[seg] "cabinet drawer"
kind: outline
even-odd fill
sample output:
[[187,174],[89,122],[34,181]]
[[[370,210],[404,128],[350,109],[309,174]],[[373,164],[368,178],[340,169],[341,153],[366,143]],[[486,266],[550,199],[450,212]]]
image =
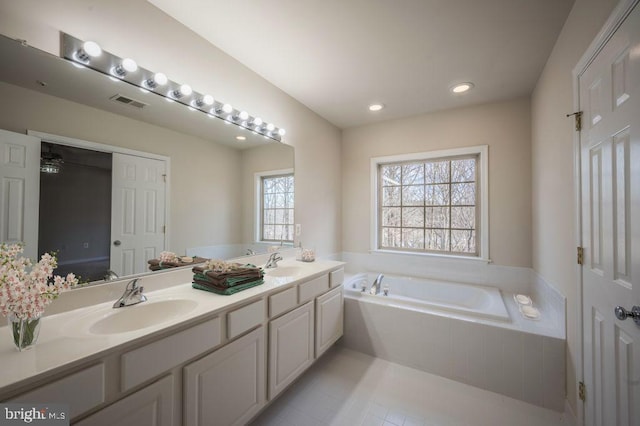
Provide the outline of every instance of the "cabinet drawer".
[[342,284],[344,280],[344,269],[342,268],[335,271],[330,272],[329,277],[329,281],[331,289],[332,288],[338,286]]
[[227,314],[227,336],[229,340],[261,324],[265,318],[265,302],[263,298],[259,300]]
[[52,382],[12,399],[11,402],[41,402],[67,404],[69,405],[71,419],[81,414],[104,402],[105,398],[105,368],[103,363],[98,364],[67,376],[59,380]]
[[329,289],[329,275],[324,275],[299,285],[298,299],[298,303],[302,304],[312,299],[316,296],[325,292]]
[[122,366],[122,373],[121,387],[124,392],[152,378],[157,376],[190,359],[217,346],[221,343],[221,319],[217,317],[203,323],[124,354],[121,358]]
[[297,289],[295,286],[290,288],[279,293],[273,295],[269,297],[269,317],[272,318],[290,310],[291,310],[297,306]]

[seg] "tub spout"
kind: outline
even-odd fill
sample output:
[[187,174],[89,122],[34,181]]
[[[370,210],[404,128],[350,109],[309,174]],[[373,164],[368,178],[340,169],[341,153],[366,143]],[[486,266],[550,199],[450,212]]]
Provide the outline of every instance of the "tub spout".
[[383,274],[379,274],[372,285],[370,289],[370,294],[375,295],[380,294],[382,282],[384,276]]

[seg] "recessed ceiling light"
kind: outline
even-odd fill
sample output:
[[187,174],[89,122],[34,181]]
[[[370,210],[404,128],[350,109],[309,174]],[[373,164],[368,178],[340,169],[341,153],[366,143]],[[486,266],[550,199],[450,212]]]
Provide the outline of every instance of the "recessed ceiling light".
[[245,141],[246,139],[246,137],[244,136],[236,136],[236,139],[239,141]]
[[382,104],[372,104],[368,107],[370,111],[374,112],[382,110],[384,107],[384,105]]
[[474,84],[470,82],[465,82],[463,83],[457,84],[451,87],[451,91],[456,94],[463,93],[468,91],[475,86],[474,85]]

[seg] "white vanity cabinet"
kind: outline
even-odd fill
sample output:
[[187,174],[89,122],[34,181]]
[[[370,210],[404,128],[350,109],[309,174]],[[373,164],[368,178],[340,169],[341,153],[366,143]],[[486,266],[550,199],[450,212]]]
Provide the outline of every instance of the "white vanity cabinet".
[[270,322],[269,327],[269,399],[273,399],[314,362],[314,302],[311,301]]
[[154,383],[143,388],[105,408],[77,423],[76,426],[179,426],[174,424],[174,375],[168,375]]
[[[159,330],[154,337],[141,335],[138,344],[121,339],[117,345],[109,346],[106,339],[100,353],[87,352],[85,360],[67,368],[61,368],[48,380],[38,380],[32,387],[17,384],[15,391],[0,388],[0,402],[41,401],[69,404],[71,421],[82,426],[191,426],[244,425],[293,382],[342,335],[343,302],[342,293],[343,270],[339,262],[327,261],[305,266],[310,271],[303,277],[278,285],[276,281],[250,292],[231,298],[194,292],[189,286],[173,290],[170,297],[196,298],[202,304],[211,303],[211,311],[202,310],[199,317],[175,325],[172,330]],[[63,328],[71,321],[67,317],[59,320]],[[12,352],[4,360],[10,361],[17,356]],[[70,337],[65,334],[58,338],[62,342]]]
[[244,425],[264,406],[266,381],[265,335],[264,326],[259,328],[204,357],[184,367],[183,373],[184,389],[183,411],[184,426]]
[[340,286],[320,296],[316,300],[316,305],[315,309],[316,313],[315,352],[317,358],[321,355],[343,335],[343,288]]

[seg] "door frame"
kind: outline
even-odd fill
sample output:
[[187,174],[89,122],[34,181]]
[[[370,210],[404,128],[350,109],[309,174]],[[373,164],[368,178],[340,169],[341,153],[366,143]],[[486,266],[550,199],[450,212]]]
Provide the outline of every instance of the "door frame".
[[165,216],[165,223],[164,244],[165,248],[169,248],[170,239],[169,235],[170,211],[170,188],[171,176],[170,157],[121,147],[78,139],[42,132],[31,130],[27,130],[27,134],[35,137],[40,138],[41,142],[51,142],[56,144],[86,149],[108,153],[117,153],[164,161],[166,165]]
[[[598,33],[575,66],[572,73],[573,89],[573,101],[574,111],[580,111],[580,92],[579,79],[634,8],[640,0],[620,0]],[[576,221],[574,229],[576,247],[582,247],[582,207],[581,178],[582,174],[581,165],[581,132],[575,131],[573,136],[574,164],[574,206],[576,217]],[[578,325],[579,339],[578,355],[576,359],[576,371],[579,381],[584,381],[585,374],[584,369],[584,341],[583,314],[583,286],[582,265],[576,264],[577,278],[577,294],[578,298],[576,320]],[[585,420],[584,403],[578,396],[577,401],[577,425],[583,425]],[[587,118],[583,117],[583,124]]]

